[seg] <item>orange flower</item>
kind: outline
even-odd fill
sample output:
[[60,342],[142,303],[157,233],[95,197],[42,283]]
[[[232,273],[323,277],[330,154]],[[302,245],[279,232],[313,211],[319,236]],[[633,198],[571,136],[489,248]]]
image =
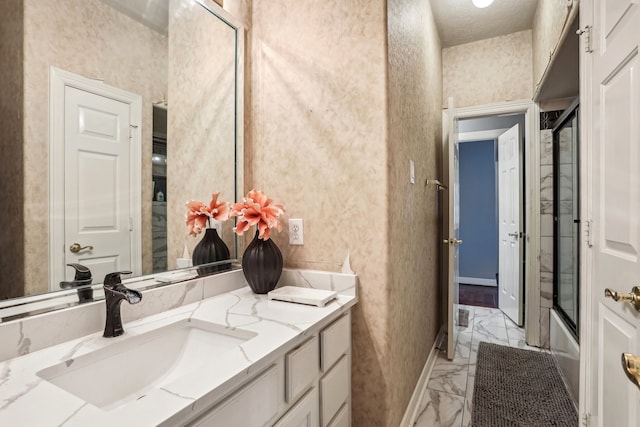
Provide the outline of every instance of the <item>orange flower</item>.
[[190,235],[195,236],[200,233],[205,226],[209,225],[210,219],[224,221],[228,219],[230,214],[228,202],[218,202],[219,193],[213,193],[211,203],[207,206],[201,202],[195,201],[190,201],[186,203],[187,208],[187,212],[185,221],[188,227],[188,231]]
[[285,211],[284,206],[280,204],[276,204],[261,191],[252,189],[243,200],[243,202],[232,205],[230,216],[238,216],[237,226],[233,229],[238,235],[242,235],[250,226],[257,225],[259,233],[258,237],[263,240],[268,240],[270,237],[271,228],[275,228],[279,231],[283,230],[280,222],[277,218]]

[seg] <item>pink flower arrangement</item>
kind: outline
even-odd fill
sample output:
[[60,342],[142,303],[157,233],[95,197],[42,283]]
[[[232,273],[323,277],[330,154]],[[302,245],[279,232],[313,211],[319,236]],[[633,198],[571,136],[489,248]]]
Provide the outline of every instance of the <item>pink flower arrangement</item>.
[[228,220],[230,212],[229,203],[225,201],[218,201],[219,193],[213,193],[211,201],[208,206],[199,201],[190,201],[186,203],[187,209],[186,219],[185,221],[188,227],[188,231],[190,235],[195,236],[201,232],[204,227],[210,225],[210,220],[212,219],[220,221]]
[[269,240],[271,229],[275,227],[278,231],[282,231],[282,226],[278,218],[285,210],[284,206],[280,204],[276,204],[261,191],[253,189],[247,193],[242,203],[232,204],[230,217],[238,217],[236,227],[232,230],[241,236],[251,225],[257,225],[258,231],[258,238],[264,240]]

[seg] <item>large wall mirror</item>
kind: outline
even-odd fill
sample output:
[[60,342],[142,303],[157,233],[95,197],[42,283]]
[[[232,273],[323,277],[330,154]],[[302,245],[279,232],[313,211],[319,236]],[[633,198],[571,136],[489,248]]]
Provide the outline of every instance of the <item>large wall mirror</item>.
[[[11,299],[60,291],[60,282],[73,279],[75,270],[65,264],[76,263],[91,266],[94,284],[102,282],[104,271],[131,270],[138,277],[175,269],[185,249],[190,253],[202,236],[190,237],[185,224],[186,202],[193,199],[208,204],[214,192],[220,192],[220,199],[233,203],[242,187],[242,162],[244,31],[239,23],[211,0],[2,0],[0,7],[3,22],[0,32],[0,94],[0,196],[3,200],[0,218],[3,230],[0,239],[0,299],[5,307]],[[221,223],[221,234],[234,259],[238,253],[232,220]]]

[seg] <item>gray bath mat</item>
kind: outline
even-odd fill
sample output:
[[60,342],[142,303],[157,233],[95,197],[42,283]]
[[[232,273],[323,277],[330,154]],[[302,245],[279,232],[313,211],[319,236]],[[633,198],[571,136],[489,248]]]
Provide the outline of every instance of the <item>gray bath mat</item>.
[[551,354],[519,349],[481,342],[478,351],[472,410],[472,427],[498,427],[561,426],[574,427],[578,426],[578,415],[557,368]]

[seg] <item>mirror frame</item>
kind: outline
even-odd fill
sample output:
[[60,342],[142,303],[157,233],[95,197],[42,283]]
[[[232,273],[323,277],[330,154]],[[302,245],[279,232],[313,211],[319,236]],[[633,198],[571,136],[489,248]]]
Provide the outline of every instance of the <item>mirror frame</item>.
[[[234,30],[235,34],[235,120],[234,124],[235,144],[235,175],[234,200],[236,201],[244,195],[244,111],[245,63],[245,26],[236,18],[226,11],[213,0],[192,0],[197,4]],[[90,288],[98,292],[91,302],[103,300],[102,283],[95,283],[90,285],[69,290],[57,290],[35,295],[31,295],[15,298],[0,300],[0,323],[57,310],[73,307],[82,304],[77,300],[72,297],[80,290]],[[161,272],[122,280],[128,286],[140,290],[152,289],[195,278],[197,266]],[[154,279],[157,275],[177,272],[175,281],[163,282]],[[233,270],[239,268],[237,258],[213,263],[209,265],[227,264],[231,261]],[[241,252],[241,239],[235,234],[236,258]]]

